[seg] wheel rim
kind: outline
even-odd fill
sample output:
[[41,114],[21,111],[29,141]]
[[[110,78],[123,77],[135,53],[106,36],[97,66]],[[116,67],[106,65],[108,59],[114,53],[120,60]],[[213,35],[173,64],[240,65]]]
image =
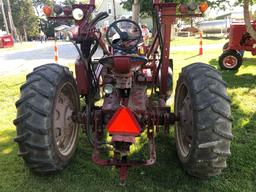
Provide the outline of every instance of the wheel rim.
[[232,56],[229,56],[225,57],[223,61],[223,65],[227,68],[233,68],[237,65],[238,61],[236,57]]
[[193,119],[192,115],[191,98],[189,94],[187,86],[184,84],[182,84],[177,95],[176,110],[176,114],[178,114],[179,120],[176,124],[176,136],[178,148],[180,149],[180,153],[183,158],[185,158],[189,156],[191,149],[193,138]]
[[54,109],[54,119],[53,123],[55,143],[59,152],[64,156],[68,156],[72,152],[74,148],[78,130],[77,125],[73,120],[72,116],[74,112],[78,110],[77,103],[76,104],[77,101],[74,87],[69,83],[65,83],[62,87],[58,93],[56,97]]

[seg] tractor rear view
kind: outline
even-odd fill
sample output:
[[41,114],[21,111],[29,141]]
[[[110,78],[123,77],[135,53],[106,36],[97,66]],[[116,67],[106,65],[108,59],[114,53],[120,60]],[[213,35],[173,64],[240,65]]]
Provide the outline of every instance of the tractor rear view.
[[[17,112],[17,118],[13,121],[17,128],[17,136],[15,140],[19,146],[19,154],[33,171],[41,173],[62,170],[68,163],[74,154],[78,138],[78,128],[82,127],[93,149],[92,160],[95,164],[103,166],[114,166],[119,170],[121,183],[125,183],[128,168],[152,165],[156,162],[156,147],[155,139],[157,132],[161,129],[168,135],[170,126],[175,124],[175,137],[178,156],[185,170],[190,174],[197,177],[206,177],[218,175],[227,166],[226,161],[230,153],[231,132],[232,122],[230,106],[230,99],[227,95],[226,84],[222,79],[220,73],[210,66],[202,63],[195,63],[183,68],[178,79],[175,94],[174,111],[165,102],[172,96],[173,76],[173,61],[169,58],[170,48],[171,25],[175,23],[176,17],[187,17],[202,16],[202,13],[194,13],[198,6],[194,4],[180,6],[180,13],[177,13],[177,3],[161,3],[157,0],[153,1],[157,22],[157,29],[151,46],[147,46],[142,43],[142,34],[141,29],[137,23],[126,19],[116,21],[109,26],[106,37],[109,47],[105,43],[100,32],[95,26],[100,21],[108,17],[107,13],[100,13],[90,20],[91,14],[95,8],[95,1],[91,0],[88,4],[75,4],[71,7],[64,8],[55,4],[54,17],[50,7],[44,9],[49,20],[63,20],[74,19],[76,24],[70,31],[72,40],[80,55],[75,64],[76,80],[67,67],[56,64],[48,64],[35,68],[33,72],[27,75],[27,81],[20,87],[21,93],[20,99],[16,102]],[[149,159],[133,160],[130,156],[130,148],[143,133],[147,136]],[[100,45],[103,56],[97,61],[93,61],[92,57]],[[102,159],[102,150],[113,153],[106,159]],[[205,11],[206,3],[199,5],[200,10]],[[104,101],[99,105],[95,104],[100,100]]]

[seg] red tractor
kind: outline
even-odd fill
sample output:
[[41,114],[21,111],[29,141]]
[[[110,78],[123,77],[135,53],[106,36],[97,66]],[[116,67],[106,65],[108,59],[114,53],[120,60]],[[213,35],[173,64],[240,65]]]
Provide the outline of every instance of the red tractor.
[[[232,23],[230,27],[229,38],[229,42],[224,45],[222,54],[219,58],[219,65],[221,69],[228,70],[238,70],[242,64],[243,60],[244,51],[249,51],[253,54],[251,55],[256,55],[256,42],[250,35],[247,31],[244,23]],[[252,26],[256,29],[256,22],[252,23]]]
[[[219,72],[209,65],[201,63],[195,63],[183,68],[176,86],[174,112],[166,104],[167,99],[172,96],[172,77],[173,61],[169,58],[170,52],[170,41],[171,25],[175,23],[176,17],[184,17],[201,16],[201,13],[195,14],[192,10],[188,12],[176,13],[177,3],[161,3],[157,0],[153,1],[157,22],[157,28],[152,45],[147,47],[140,44],[142,39],[142,33],[138,24],[130,20],[119,20],[111,24],[108,29],[106,35],[107,42],[111,47],[107,48],[100,32],[94,25],[107,17],[107,13],[100,13],[90,20],[95,4],[94,0],[91,0],[89,4],[74,4],[72,8],[55,6],[54,10],[57,15],[52,18],[50,9],[46,9],[48,14],[48,18],[58,20],[75,19],[76,26],[71,30],[71,37],[80,55],[75,64],[75,79],[69,68],[56,64],[48,64],[35,68],[33,72],[27,75],[26,82],[20,87],[21,93],[20,99],[16,102],[17,112],[17,118],[13,121],[17,129],[17,136],[15,140],[19,146],[19,154],[31,170],[41,173],[62,170],[74,155],[78,138],[78,127],[83,128],[93,149],[92,160],[95,164],[105,166],[114,166],[119,169],[121,184],[125,181],[128,168],[132,167],[153,165],[156,161],[156,152],[155,139],[156,133],[161,129],[168,135],[170,126],[175,124],[175,136],[178,156],[185,170],[190,174],[197,177],[205,177],[217,175],[226,167],[226,160],[230,153],[231,132],[232,122],[230,105],[231,101],[227,94],[226,85]],[[149,159],[134,160],[129,155],[130,147],[137,142],[142,133],[146,134],[149,145]],[[97,61],[93,61],[92,57],[99,45],[104,55]],[[114,152],[108,159],[102,158],[102,150]],[[103,104],[96,104],[100,99]],[[61,10],[65,10],[63,16]]]

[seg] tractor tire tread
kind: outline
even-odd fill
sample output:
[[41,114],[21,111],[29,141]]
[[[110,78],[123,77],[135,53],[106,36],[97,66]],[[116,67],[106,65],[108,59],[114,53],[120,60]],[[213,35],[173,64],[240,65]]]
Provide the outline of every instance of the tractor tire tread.
[[[189,174],[197,177],[204,178],[211,176],[219,175],[226,166],[226,160],[230,154],[230,150],[229,148],[230,142],[233,137],[231,129],[232,118],[230,114],[230,110],[231,101],[226,92],[226,87],[227,85],[223,80],[219,72],[214,67],[201,63],[195,63],[184,68],[183,69],[177,84],[178,85],[185,81],[190,89],[192,101],[193,116],[195,120],[195,141],[192,151],[187,160],[180,158],[184,168],[187,172]],[[224,128],[219,128],[217,121],[220,121]],[[218,108],[218,106],[224,106],[222,109]],[[207,99],[200,99],[202,98],[209,98]],[[177,151],[179,149],[177,144]],[[227,112],[226,109],[229,109]]]
[[46,117],[49,115],[47,111],[43,109],[41,109],[37,106],[35,106],[35,105],[28,102],[27,101],[26,106],[27,108],[32,109],[30,110],[38,114],[39,115]]
[[228,102],[231,103],[231,99],[228,95],[221,93],[217,90],[210,86],[209,85],[209,90],[212,94],[216,94],[217,95]]
[[25,125],[28,131],[32,132],[36,134],[43,135],[47,135],[48,133],[48,129],[42,128],[38,128],[38,126],[34,126],[34,125],[28,122],[26,122]]
[[29,151],[21,152],[23,151],[18,151],[17,155],[21,157],[25,157],[29,155]]
[[37,95],[34,93],[29,93],[29,94],[21,98],[17,101],[16,102],[15,104],[16,108],[20,106],[21,104],[35,96]]
[[25,145],[30,148],[36,150],[43,151],[48,150],[50,145],[49,144],[41,145],[29,142],[25,142]]
[[[17,118],[13,122],[16,127],[17,135],[13,140],[18,143],[19,147],[18,155],[22,157],[28,167],[33,171],[39,173],[44,173],[62,170],[67,164],[69,160],[63,160],[57,157],[55,150],[54,152],[53,136],[49,129],[50,129],[51,115],[51,108],[53,101],[55,91],[56,93],[56,88],[59,82],[61,82],[63,78],[67,78],[75,84],[72,74],[67,67],[56,64],[47,64],[35,68],[31,73],[27,75],[27,81],[20,87],[21,97],[16,103],[17,113]],[[42,87],[48,87],[47,91]]]
[[26,132],[24,133],[20,135],[19,135],[13,139],[15,143],[16,142],[20,142],[26,140],[30,135],[30,133],[28,132]]
[[222,111],[213,105],[211,108],[213,112],[214,112],[224,118],[230,121],[234,121],[233,120],[232,116],[223,111]]
[[27,119],[32,115],[30,112],[27,112],[23,114],[18,116],[13,122],[15,126],[16,124],[16,126]]
[[31,89],[34,91],[39,94],[46,99],[49,99],[51,97],[50,94],[43,90],[33,85],[31,85]]
[[22,85],[21,84],[20,90],[26,89],[25,88],[33,83],[37,82],[41,80],[42,79],[38,77],[33,79],[27,81],[27,82]]

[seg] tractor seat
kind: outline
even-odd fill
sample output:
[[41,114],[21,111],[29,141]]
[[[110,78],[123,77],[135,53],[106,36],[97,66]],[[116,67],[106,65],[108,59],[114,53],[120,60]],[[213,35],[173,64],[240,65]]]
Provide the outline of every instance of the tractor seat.
[[139,56],[135,54],[131,55],[117,55],[107,56],[99,60],[99,63],[107,67],[111,68],[115,70],[115,72],[125,74],[129,73],[131,70],[135,71],[140,69],[140,67],[148,62],[147,58],[143,56]]

